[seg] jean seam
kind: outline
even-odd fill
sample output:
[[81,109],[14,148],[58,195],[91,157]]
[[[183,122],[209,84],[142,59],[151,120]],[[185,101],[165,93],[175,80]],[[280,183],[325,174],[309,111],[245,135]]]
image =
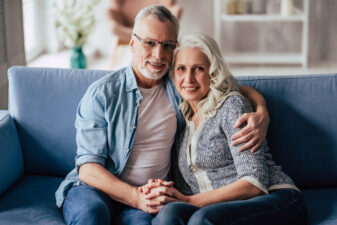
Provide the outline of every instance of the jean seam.
[[291,201],[286,205],[283,207],[279,207],[276,209],[266,212],[257,213],[253,215],[240,219],[237,220],[231,223],[231,225],[234,225],[245,220],[250,219],[254,217],[262,215],[269,214],[273,213],[286,208],[290,206],[294,205],[294,203],[298,202],[298,197],[297,197]]

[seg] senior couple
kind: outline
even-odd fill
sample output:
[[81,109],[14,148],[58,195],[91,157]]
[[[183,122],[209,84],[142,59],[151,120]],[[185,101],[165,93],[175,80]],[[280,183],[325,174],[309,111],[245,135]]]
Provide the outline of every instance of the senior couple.
[[130,45],[133,56],[131,65],[107,75],[90,86],[79,104],[75,124],[77,131],[77,155],[75,161],[75,169],[69,173],[56,192],[56,202],[62,211],[67,224],[240,224],[305,224],[306,213],[301,194],[291,179],[272,161],[265,139],[269,118],[263,97],[253,89],[238,85],[225,64],[217,43],[207,35],[188,35],[177,41],[179,27],[177,19],[163,6],[150,6],[139,12],[136,18]]

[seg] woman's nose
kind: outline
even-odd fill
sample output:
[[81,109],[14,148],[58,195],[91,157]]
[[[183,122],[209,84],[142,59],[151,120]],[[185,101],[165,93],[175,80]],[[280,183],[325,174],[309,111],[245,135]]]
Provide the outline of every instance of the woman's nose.
[[193,72],[193,71],[189,69],[189,70],[186,71],[186,77],[185,78],[187,82],[192,83],[194,79]]

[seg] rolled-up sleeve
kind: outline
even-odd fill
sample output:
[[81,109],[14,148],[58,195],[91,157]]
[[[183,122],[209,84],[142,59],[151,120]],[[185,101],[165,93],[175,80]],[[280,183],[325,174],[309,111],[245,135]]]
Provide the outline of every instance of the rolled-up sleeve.
[[238,95],[234,95],[227,98],[225,105],[225,110],[224,121],[222,125],[226,135],[232,156],[239,180],[245,180],[257,187],[264,192],[268,194],[269,177],[267,163],[265,157],[265,153],[267,146],[265,141],[256,153],[251,153],[249,149],[240,153],[239,149],[243,144],[238,145],[234,146],[232,144],[231,136],[237,132],[242,128],[234,128],[235,122],[236,124],[238,118],[245,113],[253,112],[251,105],[249,101],[243,97]]
[[86,93],[80,102],[77,111],[76,119],[75,124],[76,129],[77,155],[75,160],[77,169],[82,165],[86,163],[98,163],[104,166],[107,158],[107,123],[105,117],[105,105],[106,100],[104,96],[97,86],[92,87],[92,86],[88,88]]

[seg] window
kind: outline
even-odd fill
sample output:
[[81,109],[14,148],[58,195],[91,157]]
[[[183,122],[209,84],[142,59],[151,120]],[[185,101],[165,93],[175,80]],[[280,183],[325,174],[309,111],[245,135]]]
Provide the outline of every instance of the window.
[[42,42],[41,32],[42,24],[43,20],[40,15],[42,10],[40,0],[23,0],[23,14],[24,34],[24,38],[26,58],[27,62],[31,61],[41,54],[44,50],[44,46]]

